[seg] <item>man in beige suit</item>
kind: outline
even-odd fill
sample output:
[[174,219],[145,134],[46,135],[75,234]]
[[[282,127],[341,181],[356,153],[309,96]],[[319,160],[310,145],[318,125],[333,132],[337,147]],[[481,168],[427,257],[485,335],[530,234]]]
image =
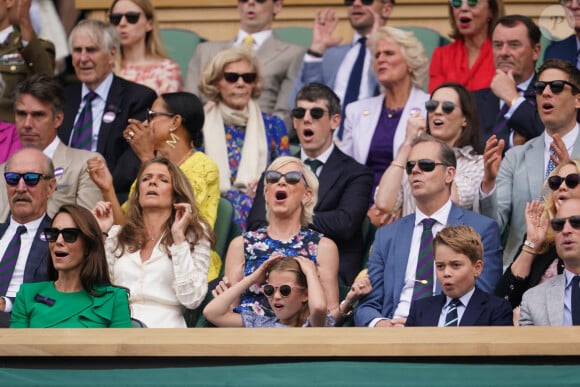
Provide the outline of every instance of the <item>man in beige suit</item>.
[[[261,94],[258,102],[262,111],[280,117],[285,123],[290,134],[292,129],[288,99],[297,73],[306,49],[299,46],[279,39],[272,31],[272,26],[275,16],[282,10],[283,0],[267,0],[259,2],[255,0],[239,0],[237,5],[240,16],[240,28],[235,39],[231,41],[204,42],[197,46],[195,53],[189,64],[185,88],[188,91],[199,95],[205,103],[208,99],[199,94],[198,86],[201,73],[206,64],[219,52],[232,46],[251,45],[260,64],[263,77],[263,85]],[[248,42],[251,37],[252,42]]]
[[[15,90],[15,101],[14,105],[16,125],[20,139],[24,147],[30,147],[40,150],[52,160],[55,168],[56,190],[48,200],[47,213],[51,218],[63,204],[75,203],[90,209],[102,198],[100,191],[90,178],[87,168],[87,160],[96,156],[94,152],[70,148],[61,142],[57,135],[57,129],[63,121],[64,93],[61,85],[52,76],[38,74],[30,77],[18,84]],[[6,220],[9,212],[8,199],[6,195],[5,180],[0,178],[0,222]],[[5,172],[5,165],[0,165],[0,171]]]

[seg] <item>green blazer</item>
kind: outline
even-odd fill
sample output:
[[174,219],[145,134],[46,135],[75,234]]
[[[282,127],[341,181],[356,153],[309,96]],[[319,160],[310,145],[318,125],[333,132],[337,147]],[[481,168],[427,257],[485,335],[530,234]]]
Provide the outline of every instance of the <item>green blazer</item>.
[[63,293],[56,290],[53,282],[22,283],[16,297],[13,308],[10,325],[11,328],[95,328],[118,328],[131,327],[127,290],[112,286],[99,286],[94,289],[104,295],[100,296],[92,296],[84,290],[71,293]]

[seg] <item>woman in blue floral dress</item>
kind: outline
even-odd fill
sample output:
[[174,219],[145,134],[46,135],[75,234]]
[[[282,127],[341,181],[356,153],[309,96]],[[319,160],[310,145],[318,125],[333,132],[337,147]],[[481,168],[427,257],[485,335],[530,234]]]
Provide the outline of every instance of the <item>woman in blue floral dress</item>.
[[257,62],[251,51],[241,47],[235,47],[221,52],[205,67],[200,80],[200,90],[210,101],[205,106],[206,114],[203,130],[205,141],[204,152],[217,163],[220,175],[220,189],[222,196],[229,200],[234,208],[234,220],[244,231],[248,214],[251,209],[259,177],[270,162],[280,155],[290,155],[287,130],[283,121],[278,117],[262,113],[256,101],[260,94],[262,83]]
[[[300,256],[306,257],[316,264],[318,272],[329,310],[333,310],[338,307],[338,251],[335,243],[307,226],[312,222],[313,210],[317,200],[318,181],[315,175],[297,158],[286,156],[277,159],[271,164],[265,174],[265,187],[264,191],[269,225],[264,228],[247,232],[232,241],[227,253],[224,282],[230,286],[252,273],[273,255]],[[237,311],[252,310],[258,314],[272,316],[273,314],[266,299],[260,290],[262,284],[256,283],[243,293]]]

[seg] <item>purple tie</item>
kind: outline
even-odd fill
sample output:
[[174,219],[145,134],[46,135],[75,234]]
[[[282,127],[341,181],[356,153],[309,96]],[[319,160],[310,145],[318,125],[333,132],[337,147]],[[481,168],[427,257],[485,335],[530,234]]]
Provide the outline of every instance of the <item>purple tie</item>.
[[19,225],[16,232],[10,241],[0,263],[0,296],[5,296],[9,286],[19,255],[21,243],[21,234],[27,232],[26,226]]
[[83,99],[85,103],[73,128],[73,136],[70,145],[75,148],[89,150],[91,150],[92,140],[92,126],[93,122],[92,113],[92,102],[97,96],[96,92],[90,91]]
[[419,299],[433,295],[433,283],[434,263],[433,246],[432,248],[433,237],[432,228],[436,222],[436,219],[427,218],[422,221],[423,227],[416,269],[416,277],[412,299],[413,301]]

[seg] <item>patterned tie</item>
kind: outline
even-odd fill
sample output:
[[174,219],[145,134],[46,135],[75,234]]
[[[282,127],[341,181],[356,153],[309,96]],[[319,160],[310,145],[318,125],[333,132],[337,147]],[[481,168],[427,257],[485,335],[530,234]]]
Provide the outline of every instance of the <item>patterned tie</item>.
[[[344,119],[346,106],[352,102],[358,100],[359,95],[366,52],[366,42],[367,38],[364,36],[359,38],[357,44],[360,44],[359,52],[351,72],[347,86],[344,100],[342,105],[343,111],[342,115]],[[342,139],[344,128],[342,123],[345,120],[343,119],[339,128],[337,135],[339,139]]]
[[26,227],[22,225],[18,227],[16,232],[10,241],[0,263],[0,296],[5,296],[9,286],[20,251],[21,241],[21,235],[27,231]]
[[[545,173],[544,180],[549,176],[551,172],[555,169],[556,165],[552,159],[551,156],[548,161],[548,164]],[[550,155],[557,157],[557,155],[553,148],[550,147]]]
[[573,325],[580,325],[580,276],[574,276],[572,282],[571,302],[572,322]]
[[70,145],[75,148],[89,150],[91,150],[92,140],[92,126],[93,122],[92,113],[92,102],[97,96],[96,92],[90,91],[83,99],[85,103],[73,128],[73,136]]
[[318,168],[324,164],[323,162],[317,159],[306,159],[305,161],[305,165],[306,164],[309,166],[313,173],[317,175],[317,172]]
[[504,102],[503,106],[498,113],[493,130],[493,134],[497,134],[507,127],[507,121],[508,121],[504,116],[509,111],[509,107],[506,102],[505,104]]
[[453,326],[458,326],[458,316],[457,307],[462,305],[461,301],[459,299],[455,298],[449,304],[447,312],[444,326],[446,327]]
[[417,300],[432,295],[433,291],[433,285],[434,259],[432,243],[433,239],[432,228],[436,221],[435,219],[427,218],[422,221],[423,227],[420,244],[419,252],[416,269],[416,278],[414,286],[412,300]]

